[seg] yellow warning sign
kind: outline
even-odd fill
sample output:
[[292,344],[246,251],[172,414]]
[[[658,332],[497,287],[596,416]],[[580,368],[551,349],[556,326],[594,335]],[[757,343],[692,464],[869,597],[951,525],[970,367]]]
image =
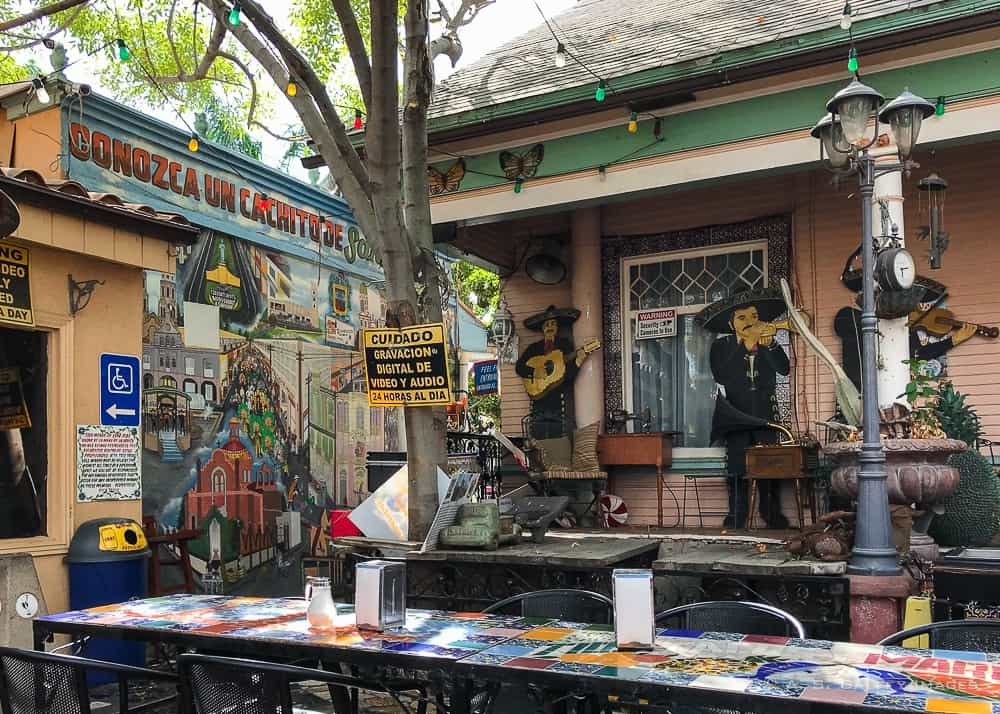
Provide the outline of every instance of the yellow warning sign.
[[34,322],[31,304],[29,270],[29,251],[25,248],[12,244],[0,243],[0,321],[22,325],[33,326]]
[[362,340],[369,405],[378,407],[395,406],[425,406],[450,404],[453,400],[448,367],[444,325],[439,322],[403,328],[370,328],[363,331]]

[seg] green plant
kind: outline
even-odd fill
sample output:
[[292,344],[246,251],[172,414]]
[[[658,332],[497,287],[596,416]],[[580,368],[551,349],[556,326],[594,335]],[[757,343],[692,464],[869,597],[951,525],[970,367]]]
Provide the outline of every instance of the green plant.
[[912,407],[909,414],[910,428],[910,438],[923,438],[940,435],[941,429],[936,412],[936,405],[939,392],[938,380],[925,369],[926,361],[922,360],[909,359],[902,362],[910,368],[910,381],[906,386],[904,395]]
[[990,461],[976,451],[971,449],[949,457],[949,464],[957,468],[960,475],[960,483],[954,492],[939,504],[945,511],[936,516],[927,531],[939,544],[952,546],[985,545],[1000,531],[1000,483]]
[[934,407],[934,413],[940,426],[949,438],[962,440],[971,447],[983,434],[980,418],[974,409],[966,403],[966,395],[956,391],[950,382],[944,382],[939,385],[936,403]]

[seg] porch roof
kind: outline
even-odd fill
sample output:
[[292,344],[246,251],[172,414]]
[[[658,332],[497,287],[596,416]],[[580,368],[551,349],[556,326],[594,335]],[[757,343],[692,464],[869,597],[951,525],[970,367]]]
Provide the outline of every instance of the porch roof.
[[[699,79],[713,85],[739,81],[751,66],[765,66],[778,71],[774,63],[799,58],[807,65],[827,61],[850,44],[849,33],[839,27],[844,0],[774,0],[766,4],[744,0],[704,0],[697,2],[670,0],[582,0],[572,9],[551,19],[553,30],[571,54],[563,68],[555,68],[556,41],[544,23],[492,51],[479,60],[449,76],[436,87],[430,117],[432,140],[443,140],[463,134],[485,134],[530,118],[536,124],[542,112],[577,115],[628,103],[664,101],[663,87]],[[963,0],[857,0],[851,3],[854,41],[861,52],[919,41],[918,35],[899,36],[933,27],[938,38],[946,25],[954,25],[950,32],[962,32],[974,17],[980,27],[988,14],[1000,23],[1000,2]],[[593,101],[599,77],[607,81],[609,99],[601,105]],[[678,89],[693,92],[693,85]]]

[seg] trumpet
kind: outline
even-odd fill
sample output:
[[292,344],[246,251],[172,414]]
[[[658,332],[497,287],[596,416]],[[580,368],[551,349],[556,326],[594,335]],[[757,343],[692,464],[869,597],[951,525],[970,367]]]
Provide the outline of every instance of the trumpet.
[[[757,325],[759,336],[766,337],[774,336],[778,330],[786,330],[792,333],[798,334],[798,331],[788,318],[769,322],[761,322]],[[803,314],[807,328],[809,325],[808,318]]]

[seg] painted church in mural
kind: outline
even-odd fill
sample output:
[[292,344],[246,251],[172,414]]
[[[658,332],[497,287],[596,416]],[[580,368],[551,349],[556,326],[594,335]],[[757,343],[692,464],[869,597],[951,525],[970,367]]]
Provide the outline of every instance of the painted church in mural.
[[402,450],[402,421],[396,409],[368,408],[362,364],[355,345],[359,329],[385,325],[386,303],[382,290],[364,279],[211,230],[204,230],[197,244],[178,255],[175,274],[147,272],[143,348],[144,512],[163,529],[198,529],[203,534],[190,544],[194,565],[204,581],[225,581],[227,591],[239,591],[241,583],[259,593],[259,570],[272,574],[290,565],[295,553],[309,550],[329,508],[356,505],[367,496],[366,453]]

